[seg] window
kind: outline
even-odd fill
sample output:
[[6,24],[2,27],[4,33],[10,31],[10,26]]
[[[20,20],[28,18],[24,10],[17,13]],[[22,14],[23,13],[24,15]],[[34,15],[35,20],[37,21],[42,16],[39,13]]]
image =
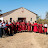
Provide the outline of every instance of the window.
[[32,22],[32,17],[31,20]]

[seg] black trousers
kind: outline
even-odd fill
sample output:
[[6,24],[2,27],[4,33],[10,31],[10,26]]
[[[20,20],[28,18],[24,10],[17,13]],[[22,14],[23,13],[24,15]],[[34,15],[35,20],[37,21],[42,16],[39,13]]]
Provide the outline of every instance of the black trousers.
[[4,36],[3,35],[3,28],[0,28],[0,37]]

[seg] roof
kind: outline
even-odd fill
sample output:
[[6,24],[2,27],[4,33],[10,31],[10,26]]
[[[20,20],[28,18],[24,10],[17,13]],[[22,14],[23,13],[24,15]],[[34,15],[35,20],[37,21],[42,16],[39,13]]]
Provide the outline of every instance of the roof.
[[[7,13],[7,15],[19,9],[21,8],[19,8],[17,9],[15,9],[11,11],[1,14],[0,17],[3,15],[6,15]],[[20,7],[23,8],[27,10],[36,15],[37,15],[37,14],[23,7]]]

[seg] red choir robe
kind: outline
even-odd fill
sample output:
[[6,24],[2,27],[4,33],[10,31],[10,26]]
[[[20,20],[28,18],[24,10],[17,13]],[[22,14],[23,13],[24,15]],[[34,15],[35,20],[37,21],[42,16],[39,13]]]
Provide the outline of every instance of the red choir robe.
[[25,22],[23,22],[21,23],[22,27],[22,30],[26,30]]
[[16,22],[16,26],[18,26],[18,31],[21,31],[21,26],[19,22]]
[[33,31],[36,32],[38,32],[37,23],[34,23],[34,27]]
[[13,29],[15,34],[16,32],[17,28],[16,30],[16,25],[13,21]]
[[27,23],[27,30],[30,31],[31,31],[31,23]]
[[47,33],[47,27],[43,26],[44,28],[44,32]]
[[43,25],[42,24],[38,24],[38,31],[39,33],[43,33],[42,27]]
[[46,34],[47,30],[47,27],[44,27],[44,31]]
[[32,32],[34,28],[34,24],[30,24],[32,25]]
[[9,29],[8,31],[9,25],[7,24],[6,23],[5,32],[6,33],[9,35]]
[[10,27],[10,34],[14,33],[13,32],[13,24],[11,22]]

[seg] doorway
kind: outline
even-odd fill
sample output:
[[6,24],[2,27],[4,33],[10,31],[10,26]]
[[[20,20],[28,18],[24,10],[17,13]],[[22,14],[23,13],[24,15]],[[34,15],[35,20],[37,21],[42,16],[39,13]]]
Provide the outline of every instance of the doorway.
[[26,21],[26,18],[18,18],[18,22],[19,21],[23,22],[23,20]]

